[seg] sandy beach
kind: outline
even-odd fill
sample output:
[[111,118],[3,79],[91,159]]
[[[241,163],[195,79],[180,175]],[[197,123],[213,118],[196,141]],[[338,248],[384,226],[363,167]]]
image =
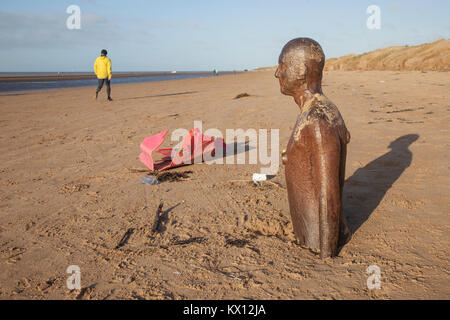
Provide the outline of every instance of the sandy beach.
[[[352,137],[348,149],[344,203],[345,212],[354,235],[336,258],[320,260],[318,256],[296,244],[290,220],[283,165],[272,180],[257,187],[250,182],[253,172],[259,172],[260,165],[215,165],[199,164],[178,168],[173,171],[193,171],[185,181],[163,182],[157,185],[144,185],[139,182],[145,168],[138,158],[142,140],[163,130],[193,129],[195,119],[203,121],[203,128],[280,129],[280,151],[285,149],[299,110],[291,98],[281,95],[272,70],[217,77],[112,86],[113,103],[107,103],[104,90],[97,101],[92,100],[95,87],[0,94],[0,299],[450,299],[449,255],[450,171],[449,161],[450,79],[448,72],[385,71],[329,71],[324,74],[324,92],[340,109]],[[68,290],[66,268],[75,264],[81,268],[82,290]],[[381,269],[381,290],[368,290],[366,269],[375,264]],[[159,233],[151,233],[156,210],[160,201],[164,202],[162,226]],[[128,230],[131,234],[122,246],[116,247]],[[240,93],[249,93],[249,97],[234,99]],[[172,146],[169,138],[162,147]]]

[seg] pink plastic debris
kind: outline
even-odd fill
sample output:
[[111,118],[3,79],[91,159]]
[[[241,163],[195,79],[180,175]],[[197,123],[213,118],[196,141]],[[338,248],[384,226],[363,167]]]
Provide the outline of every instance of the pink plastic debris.
[[166,130],[159,133],[158,134],[144,139],[140,146],[142,151],[139,157],[142,163],[144,163],[151,171],[161,171],[180,166],[204,161],[204,155],[208,155],[215,156],[215,150],[216,146],[220,146],[225,149],[226,144],[224,142],[222,138],[216,138],[208,136],[202,134],[198,128],[196,128],[189,131],[189,134],[184,139],[180,150],[173,152],[173,148],[165,149],[159,149],[156,152],[163,156],[161,159],[155,162],[151,154],[164,142],[164,138],[168,131]]
[[164,130],[156,135],[144,139],[140,146],[142,151],[140,155],[140,159],[150,170],[154,171],[154,164],[152,156],[153,151],[157,149],[164,141],[164,136],[167,134],[168,130]]

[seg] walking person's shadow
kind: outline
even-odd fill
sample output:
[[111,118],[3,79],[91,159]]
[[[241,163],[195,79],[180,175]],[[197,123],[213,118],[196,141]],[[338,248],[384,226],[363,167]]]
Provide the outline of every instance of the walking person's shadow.
[[377,207],[387,192],[404,171],[412,163],[412,152],[407,148],[420,137],[416,134],[409,134],[400,137],[389,144],[390,151],[369,163],[364,167],[356,170],[354,174],[345,181],[344,190],[344,212],[349,226],[353,233],[357,231],[362,224],[366,221]]

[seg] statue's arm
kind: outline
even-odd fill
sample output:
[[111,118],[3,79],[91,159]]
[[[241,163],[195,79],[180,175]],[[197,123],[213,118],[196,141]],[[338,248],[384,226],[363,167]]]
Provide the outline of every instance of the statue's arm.
[[288,160],[287,155],[288,151],[291,150],[292,146],[294,142],[293,141],[293,137],[291,136],[289,140],[286,148],[282,153],[282,162],[285,166],[287,163],[287,158]]
[[320,254],[321,258],[332,256],[336,254],[338,246],[339,234],[339,220],[341,209],[340,173],[341,157],[341,144],[337,130],[324,120],[321,119],[316,121],[310,126],[309,130],[315,130],[312,132],[313,140],[313,147],[315,174],[318,179],[316,180],[318,184],[317,188],[319,196],[319,222],[320,244]]

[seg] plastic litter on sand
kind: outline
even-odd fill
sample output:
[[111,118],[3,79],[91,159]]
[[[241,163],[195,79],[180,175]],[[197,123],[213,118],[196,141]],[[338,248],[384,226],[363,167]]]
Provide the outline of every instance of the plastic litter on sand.
[[160,182],[156,179],[147,175],[139,180],[143,184],[147,184],[154,185],[159,183]]

